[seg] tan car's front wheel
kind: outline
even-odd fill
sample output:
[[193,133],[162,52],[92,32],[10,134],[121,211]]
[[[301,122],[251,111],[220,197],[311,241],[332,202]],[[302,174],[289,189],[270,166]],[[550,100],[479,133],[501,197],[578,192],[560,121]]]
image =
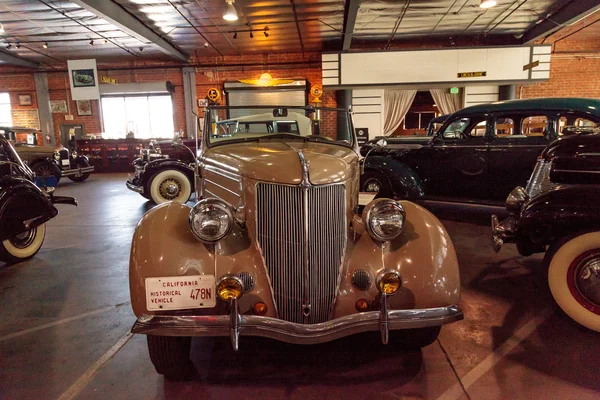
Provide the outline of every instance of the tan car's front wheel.
[[180,381],[192,379],[196,373],[194,366],[190,359],[191,341],[191,337],[179,337],[163,336],[147,335],[147,341],[150,358],[158,374],[164,375],[166,379],[173,381]]

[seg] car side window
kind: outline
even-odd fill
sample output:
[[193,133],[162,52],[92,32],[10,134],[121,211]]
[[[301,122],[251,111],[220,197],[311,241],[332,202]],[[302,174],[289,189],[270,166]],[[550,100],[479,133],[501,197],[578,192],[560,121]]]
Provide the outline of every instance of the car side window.
[[569,136],[574,135],[581,134],[600,133],[600,124],[584,117],[579,116],[575,115],[561,115],[558,121],[557,132],[559,136]]
[[495,126],[494,133],[497,138],[520,139],[525,139],[533,137],[545,137],[548,133],[548,117],[544,115],[526,115],[522,116],[518,115],[513,115],[509,116],[497,116],[495,119]]
[[443,133],[443,139],[467,139],[471,137],[481,137],[485,136],[486,128],[486,121],[484,116],[479,118],[460,118],[453,121],[446,127]]

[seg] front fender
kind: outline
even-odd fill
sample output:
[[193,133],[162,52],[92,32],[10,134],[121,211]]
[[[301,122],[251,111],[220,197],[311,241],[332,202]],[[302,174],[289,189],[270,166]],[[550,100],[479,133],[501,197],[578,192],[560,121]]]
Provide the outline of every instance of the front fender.
[[409,166],[390,157],[382,156],[370,156],[365,159],[365,170],[375,170],[380,172],[387,177],[395,195],[404,198],[417,198],[424,196],[424,190],[420,179],[415,171]]
[[550,244],[555,239],[577,231],[600,227],[600,205],[597,201],[600,197],[600,187],[589,185],[575,185],[571,186],[560,187],[541,194],[531,199],[522,207],[518,223],[518,235],[529,237],[534,243]]
[[[270,285],[262,264],[260,253],[247,234],[236,225],[232,233],[225,239],[214,245],[207,245],[197,240],[191,232],[188,221],[190,206],[170,202],[155,207],[146,213],[137,225],[132,242],[130,261],[130,290],[132,307],[136,316],[158,313],[146,309],[145,278],[152,277],[183,276],[208,274],[215,275],[216,279],[226,274],[237,274],[248,271],[255,278],[255,290],[241,298],[238,304],[242,313],[249,312],[257,297],[267,304],[268,310],[267,316],[275,317],[276,315],[270,291]],[[225,305],[217,298],[217,308],[196,309],[194,313],[214,314],[227,312]]]
[[46,222],[57,215],[58,211],[50,202],[38,187],[25,178],[13,176],[8,176],[0,179],[0,222],[0,241],[38,226]]
[[86,155],[77,155],[76,160],[77,161],[83,160],[88,163],[89,163],[89,157]]
[[[347,255],[347,266],[341,283],[334,315],[338,317],[351,313],[354,309],[356,301],[362,298],[367,300],[376,299],[379,294],[375,281],[378,273],[384,270],[396,270],[401,274],[403,284],[400,292],[390,297],[390,308],[395,309],[404,309],[442,307],[458,304],[460,293],[460,278],[457,258],[451,239],[441,223],[433,214],[417,204],[407,201],[399,201],[406,212],[406,222],[404,232],[393,241],[382,243],[374,241],[366,231],[352,244]],[[358,290],[352,284],[352,275],[357,268],[366,270],[371,273],[372,283],[367,291]]]

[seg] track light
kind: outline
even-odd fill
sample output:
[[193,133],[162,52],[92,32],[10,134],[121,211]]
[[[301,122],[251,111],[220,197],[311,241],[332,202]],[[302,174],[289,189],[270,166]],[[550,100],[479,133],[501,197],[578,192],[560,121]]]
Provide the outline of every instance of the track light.
[[485,8],[485,9],[493,7],[497,5],[497,1],[495,0],[481,0],[480,3],[480,8]]
[[94,45],[94,41],[92,40],[90,40],[89,45],[92,46]]
[[254,38],[253,32],[251,30],[249,35],[251,39]]
[[233,39],[237,39],[237,32],[234,32]]
[[12,46],[9,42],[6,48],[8,50],[9,50],[13,47]]
[[20,43],[18,43],[15,45],[16,49],[20,49],[21,47]]
[[0,24],[0,34],[5,32],[5,30],[1,22]]
[[266,29],[265,28],[264,32],[263,32],[265,37],[269,37],[269,35]]
[[107,44],[108,40],[107,42],[107,39],[103,39],[102,44]]
[[226,20],[227,21],[237,21],[238,17],[237,12],[234,6],[233,7],[234,0],[226,0],[227,6],[222,18]]
[[44,42],[42,46],[45,50],[46,49],[48,48],[48,43],[46,42]]

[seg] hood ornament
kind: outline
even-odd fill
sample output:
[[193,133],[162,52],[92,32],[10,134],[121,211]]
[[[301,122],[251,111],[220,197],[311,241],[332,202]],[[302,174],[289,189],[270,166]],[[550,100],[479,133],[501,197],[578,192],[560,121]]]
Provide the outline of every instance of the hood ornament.
[[309,170],[308,163],[305,158],[302,152],[301,151],[297,151],[300,161],[302,172],[302,179],[300,183],[300,187],[303,188],[307,188],[311,186],[311,184],[309,178]]

